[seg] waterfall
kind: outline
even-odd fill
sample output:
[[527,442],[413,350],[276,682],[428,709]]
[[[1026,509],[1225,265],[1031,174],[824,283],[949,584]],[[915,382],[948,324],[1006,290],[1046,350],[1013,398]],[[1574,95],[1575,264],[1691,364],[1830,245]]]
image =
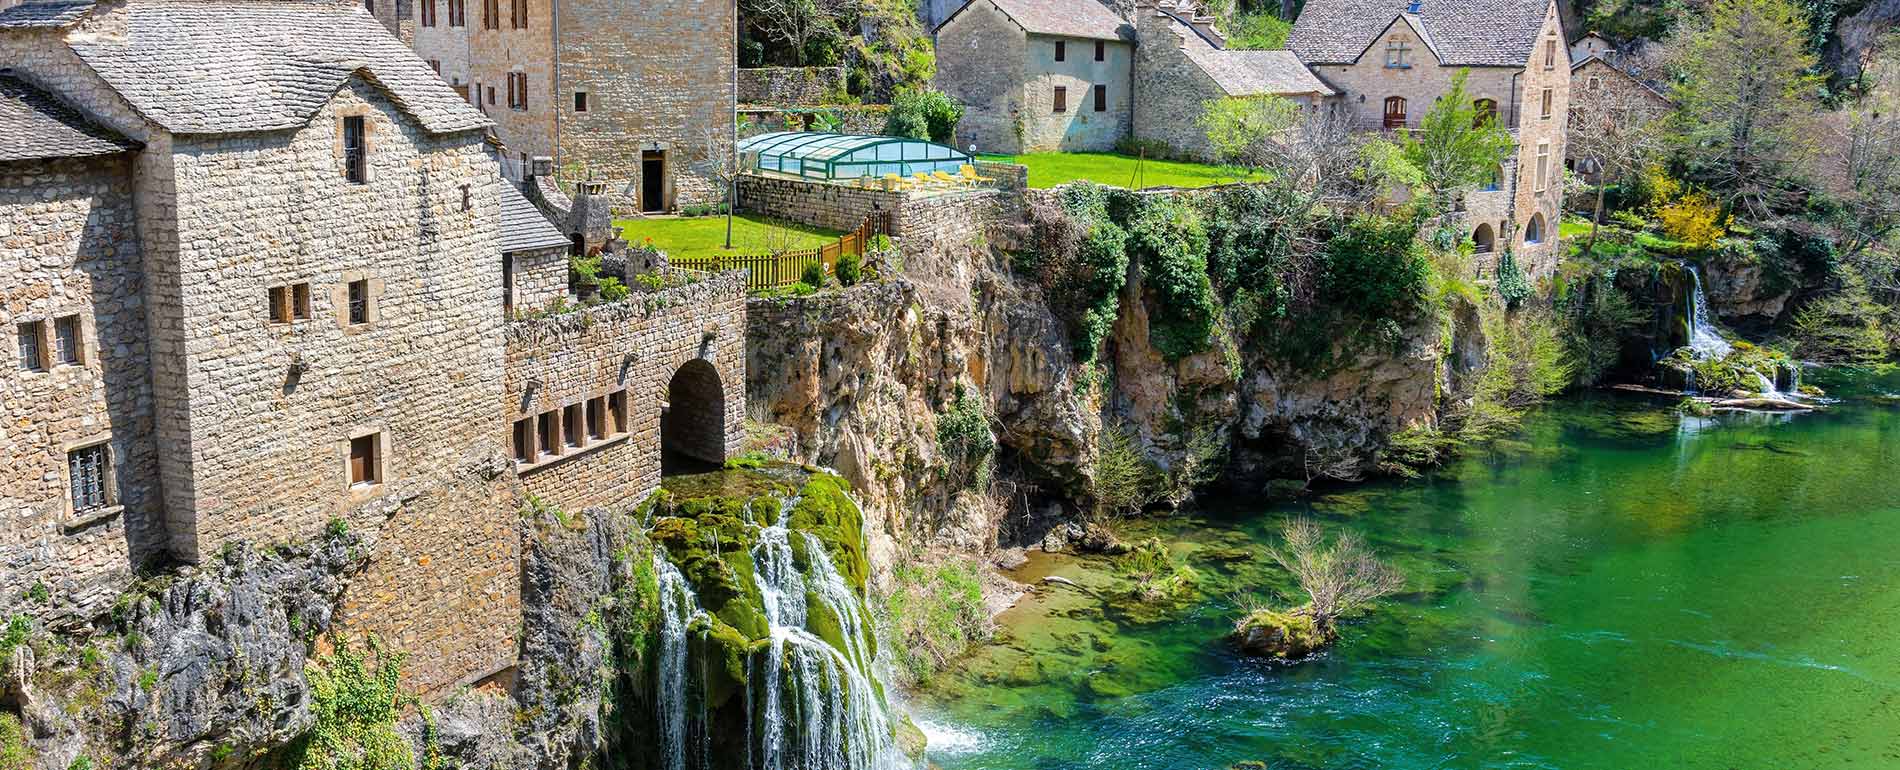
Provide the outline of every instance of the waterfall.
[[662,757],[667,770],[685,770],[687,766],[687,712],[689,697],[687,676],[689,665],[688,628],[703,612],[688,581],[661,553],[656,552],[653,558],[660,603],[661,626],[658,662],[658,696],[656,703],[659,714]]
[[[894,745],[892,722],[882,695],[869,677],[871,657],[865,646],[870,631],[857,596],[833,564],[821,540],[809,533],[793,533],[787,525],[793,503],[786,503],[773,525],[763,528],[753,552],[755,580],[762,595],[771,632],[769,653],[760,682],[763,703],[760,770],[879,770],[909,765]],[[833,647],[809,627],[814,608],[835,619],[844,649]],[[797,570],[792,542],[797,535],[806,553],[808,573]],[[798,734],[788,737],[783,726],[796,723]]]
[[1726,358],[1734,349],[1715,329],[1711,319],[1711,314],[1698,269],[1692,265],[1685,265],[1692,277],[1693,283],[1689,335],[1689,346],[1700,360]]

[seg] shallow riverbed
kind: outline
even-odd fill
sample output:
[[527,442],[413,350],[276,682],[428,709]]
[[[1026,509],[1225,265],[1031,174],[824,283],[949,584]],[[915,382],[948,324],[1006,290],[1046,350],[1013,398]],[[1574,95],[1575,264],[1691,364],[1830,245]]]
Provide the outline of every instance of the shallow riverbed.
[[[1002,636],[935,680],[911,705],[932,739],[931,760],[946,770],[1092,768],[1222,769],[1250,760],[1271,768],[1900,768],[1900,402],[1900,378],[1813,377],[1846,399],[1825,413],[1792,417],[1741,415],[1686,419],[1654,401],[1592,394],[1543,410],[1517,441],[1448,469],[1433,481],[1348,488],[1286,506],[1222,499],[1195,514],[1131,523],[1125,537],[1161,536],[1201,574],[1202,596],[1168,612],[1147,611],[1117,598],[1128,584],[1109,560],[1042,556],[1024,567],[1025,576],[1062,575],[1090,590],[1048,586],[1004,615]],[[1322,660],[1276,668],[1235,656],[1219,640],[1237,615],[1237,594],[1271,595],[1291,588],[1264,552],[1284,518],[1297,513],[1364,532],[1375,547],[1409,574],[1412,590],[1346,626],[1341,645]]]

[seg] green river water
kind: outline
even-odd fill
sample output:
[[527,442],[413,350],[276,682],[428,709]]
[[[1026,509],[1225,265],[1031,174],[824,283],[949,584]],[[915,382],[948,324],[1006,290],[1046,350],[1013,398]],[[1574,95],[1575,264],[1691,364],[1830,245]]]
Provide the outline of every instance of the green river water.
[[[1633,397],[1591,395],[1549,406],[1532,419],[1520,439],[1422,482],[1354,487],[1285,506],[1227,498],[1197,513],[1129,523],[1125,537],[1161,536],[1201,574],[1202,597],[1171,612],[1147,612],[1115,597],[1129,586],[1110,560],[1039,556],[1018,572],[1025,582],[1058,573],[1106,597],[1049,585],[1004,615],[999,639],[939,676],[909,705],[933,741],[929,759],[945,770],[1111,768],[1211,769],[1254,760],[1270,768],[1900,768],[1900,398],[1900,379],[1836,375],[1815,379],[1844,399],[1825,413],[1788,417],[1738,414],[1705,419],[1678,417],[1668,405]],[[1237,593],[1268,595],[1291,588],[1264,552],[1285,517],[1298,514],[1362,531],[1377,550],[1409,574],[1411,590],[1347,625],[1341,645],[1321,659],[1285,668],[1240,658],[1219,641],[1236,616]]]

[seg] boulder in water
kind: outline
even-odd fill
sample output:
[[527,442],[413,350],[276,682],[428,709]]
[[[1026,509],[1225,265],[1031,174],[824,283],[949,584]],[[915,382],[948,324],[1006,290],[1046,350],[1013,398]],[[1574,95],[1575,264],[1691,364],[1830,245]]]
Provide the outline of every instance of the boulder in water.
[[1230,639],[1243,654],[1288,662],[1306,659],[1332,645],[1337,639],[1337,632],[1328,624],[1322,624],[1306,607],[1283,612],[1267,609],[1256,609],[1238,622]]

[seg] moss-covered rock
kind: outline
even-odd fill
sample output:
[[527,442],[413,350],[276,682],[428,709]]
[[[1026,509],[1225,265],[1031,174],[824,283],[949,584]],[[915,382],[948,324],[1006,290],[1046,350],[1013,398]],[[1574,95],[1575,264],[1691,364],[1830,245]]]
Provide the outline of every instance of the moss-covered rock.
[[[860,596],[864,595],[870,570],[863,540],[863,513],[849,495],[849,484],[841,477],[827,473],[818,473],[811,476],[800,491],[800,497],[791,512],[789,525],[794,530],[813,534],[823,543],[834,566],[845,579],[848,586]],[[795,542],[794,555],[799,558],[798,567],[803,571],[808,569],[808,557]]]
[[1255,610],[1237,624],[1231,639],[1243,654],[1285,661],[1296,661],[1304,659],[1327,648],[1337,640],[1337,632],[1328,624],[1321,624],[1305,607],[1284,612],[1267,609]]

